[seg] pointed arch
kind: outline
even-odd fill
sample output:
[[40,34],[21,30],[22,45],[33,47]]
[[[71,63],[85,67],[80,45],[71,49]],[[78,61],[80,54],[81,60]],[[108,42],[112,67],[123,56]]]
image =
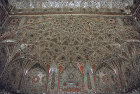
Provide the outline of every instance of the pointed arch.
[[113,91],[117,91],[119,88],[118,84],[118,80],[113,68],[106,63],[102,63],[98,65],[96,71],[95,72],[96,80],[97,92],[100,92],[98,91],[103,92],[104,92],[108,93]]
[[48,75],[48,74],[45,68],[39,63],[33,63],[35,64],[30,64],[32,65],[28,66],[29,69],[25,71],[27,71],[24,79],[24,87],[21,89],[24,89],[29,92],[32,93],[36,93],[40,92],[41,89],[41,93],[45,92],[46,90],[46,85],[47,81],[46,83],[46,78]]

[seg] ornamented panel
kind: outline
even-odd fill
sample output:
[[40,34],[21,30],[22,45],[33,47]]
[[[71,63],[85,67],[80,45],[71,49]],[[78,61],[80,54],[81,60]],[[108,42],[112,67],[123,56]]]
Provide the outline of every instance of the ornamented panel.
[[51,94],[59,92],[58,91],[58,80],[59,82],[58,77],[58,69],[55,62],[53,62],[50,68],[49,73],[49,77],[47,87],[47,92],[51,93]]
[[[66,93],[73,92],[86,93],[90,93],[121,92],[126,92],[130,84],[135,83],[140,76],[136,76],[139,72],[139,67],[136,65],[139,65],[139,56],[140,52],[139,45],[139,28],[132,16],[113,16],[79,15],[64,15],[55,15],[33,16],[11,16],[7,22],[7,27],[5,31],[0,38],[0,41],[4,43],[7,48],[6,52],[8,55],[8,60],[10,61],[5,61],[8,66],[13,60],[18,58],[22,58],[26,62],[23,62],[23,69],[18,74],[24,74],[20,84],[17,81],[14,90],[24,93],[32,92],[36,93],[55,93],[60,92]],[[2,80],[13,84],[15,80],[9,80],[7,75],[13,75],[15,75],[14,72],[14,66],[10,66],[13,72],[10,74],[11,72],[6,72],[9,68],[7,65],[2,76],[5,80]],[[11,43],[14,43],[14,46],[11,46]],[[129,74],[129,69],[131,70]],[[135,77],[133,80],[133,75]],[[128,65],[128,67],[124,66]],[[21,78],[19,77],[17,80]],[[21,88],[17,88],[18,86]],[[89,65],[86,64],[89,63]]]
[[[18,59],[11,61],[10,64],[5,64],[5,68],[6,67],[8,68],[3,70],[4,73],[2,74],[1,81],[2,79],[1,84],[5,86],[5,88],[4,86],[5,90],[10,91],[11,90],[17,92],[18,92],[18,91],[20,88],[22,84],[21,83],[23,75],[23,59],[19,58]],[[4,63],[6,63],[5,61]]]
[[115,71],[111,71],[114,69],[110,70],[112,69],[109,69],[106,65],[104,66],[100,69],[99,68],[97,72],[96,70],[96,80],[97,92],[98,92],[102,93],[100,92],[110,93],[114,91],[115,93],[116,90],[119,91],[118,88],[119,87],[117,82],[117,78],[114,72]]
[[26,76],[25,74],[25,79],[24,83],[25,81],[24,88],[21,89],[25,89],[23,90],[30,93],[42,93],[46,92],[46,85],[47,83],[46,78],[48,75],[44,68],[39,65],[41,64],[36,64],[33,66],[28,70],[27,71]]
[[89,62],[87,62],[84,68],[84,79],[85,87],[88,93],[95,93],[96,91],[96,82],[94,78],[95,74],[94,76],[94,72],[92,68],[92,67]]
[[[133,0],[38,0],[40,1],[36,0],[9,0],[9,3],[17,9],[15,12],[24,13],[29,12],[27,13],[32,12],[49,12],[53,13],[56,12],[54,13],[69,12],[79,12],[77,13],[81,12],[84,13],[85,11],[91,13],[93,12],[94,13],[98,11],[101,12],[112,12],[110,11],[116,12],[120,12],[120,8],[121,9],[125,11],[125,10],[129,10],[128,7],[131,7],[133,4]],[[118,8],[119,10],[117,10]]]
[[77,67],[73,65],[68,65],[63,71],[60,75],[60,88],[59,86],[60,90],[59,92],[65,92],[63,93],[69,92],[73,92],[78,93],[79,92],[83,92],[84,90],[83,86],[84,84],[84,83],[82,79],[83,79],[82,75],[83,76],[80,72],[78,68],[79,67]]

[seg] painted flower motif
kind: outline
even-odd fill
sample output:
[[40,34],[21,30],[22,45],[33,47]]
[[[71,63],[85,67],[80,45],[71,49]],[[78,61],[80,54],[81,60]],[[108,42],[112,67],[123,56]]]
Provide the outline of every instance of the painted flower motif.
[[26,23],[29,24],[31,24],[35,22],[36,21],[32,18],[29,18]]
[[10,24],[14,25],[15,24],[19,22],[19,19],[17,18],[13,18],[15,19],[11,19]]
[[40,77],[39,76],[35,76],[32,78],[32,82],[37,83],[40,81]]
[[108,75],[104,75],[102,78],[103,82],[107,83],[111,80],[109,76]]

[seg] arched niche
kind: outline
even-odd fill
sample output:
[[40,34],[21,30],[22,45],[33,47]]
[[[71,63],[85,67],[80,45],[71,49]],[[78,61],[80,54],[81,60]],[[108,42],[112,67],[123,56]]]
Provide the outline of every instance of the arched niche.
[[105,63],[101,63],[103,64],[100,64],[97,68],[95,72],[96,87],[97,92],[100,93],[102,92],[107,93],[111,93],[115,91],[117,91],[119,86],[118,85],[118,80],[113,69],[107,64]]
[[61,73],[60,76],[60,88],[61,92],[65,93],[70,92],[76,92],[74,93],[78,92],[82,92],[84,87],[83,86],[83,78],[81,73],[77,66],[76,66],[72,64],[68,64]]
[[15,60],[11,62],[9,62],[11,63],[6,66],[3,74],[2,77],[3,84],[7,85],[5,86],[8,87],[7,84],[10,84],[11,85],[10,90],[11,91],[17,92],[19,90],[20,86],[20,82],[22,78],[23,72],[23,62],[24,62],[23,58],[19,58]]
[[46,89],[47,79],[46,79],[48,75],[44,68],[38,63],[37,63],[33,65],[28,71],[25,76],[25,82],[24,80],[25,84],[23,88],[25,91],[23,92],[37,93],[42,93],[46,92]]
[[138,65],[137,67],[135,66],[132,64],[132,60],[129,64],[129,62],[124,62],[126,63],[122,64],[122,73],[121,77],[123,78],[123,85],[126,92],[127,92],[132,89],[133,89],[135,83],[136,86],[138,82],[140,77],[139,74],[138,70],[137,69]]

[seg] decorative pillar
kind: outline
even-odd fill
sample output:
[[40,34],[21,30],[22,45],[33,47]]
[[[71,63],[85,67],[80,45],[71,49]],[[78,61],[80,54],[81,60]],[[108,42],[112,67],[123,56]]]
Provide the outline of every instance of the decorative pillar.
[[84,92],[86,92],[85,83],[84,79],[83,66],[81,64],[79,68],[82,76],[83,82]]
[[59,69],[58,76],[58,94],[60,90],[59,84],[60,78],[60,73],[62,72],[63,68],[64,67],[60,66],[57,68]]
[[48,86],[47,88],[48,84],[49,75],[50,65],[47,64],[46,66],[47,74],[48,74],[47,77],[46,89],[47,91]]
[[95,88],[94,89],[96,93],[96,84],[95,75],[95,71],[96,65],[94,63],[92,66],[93,73],[94,85]]

